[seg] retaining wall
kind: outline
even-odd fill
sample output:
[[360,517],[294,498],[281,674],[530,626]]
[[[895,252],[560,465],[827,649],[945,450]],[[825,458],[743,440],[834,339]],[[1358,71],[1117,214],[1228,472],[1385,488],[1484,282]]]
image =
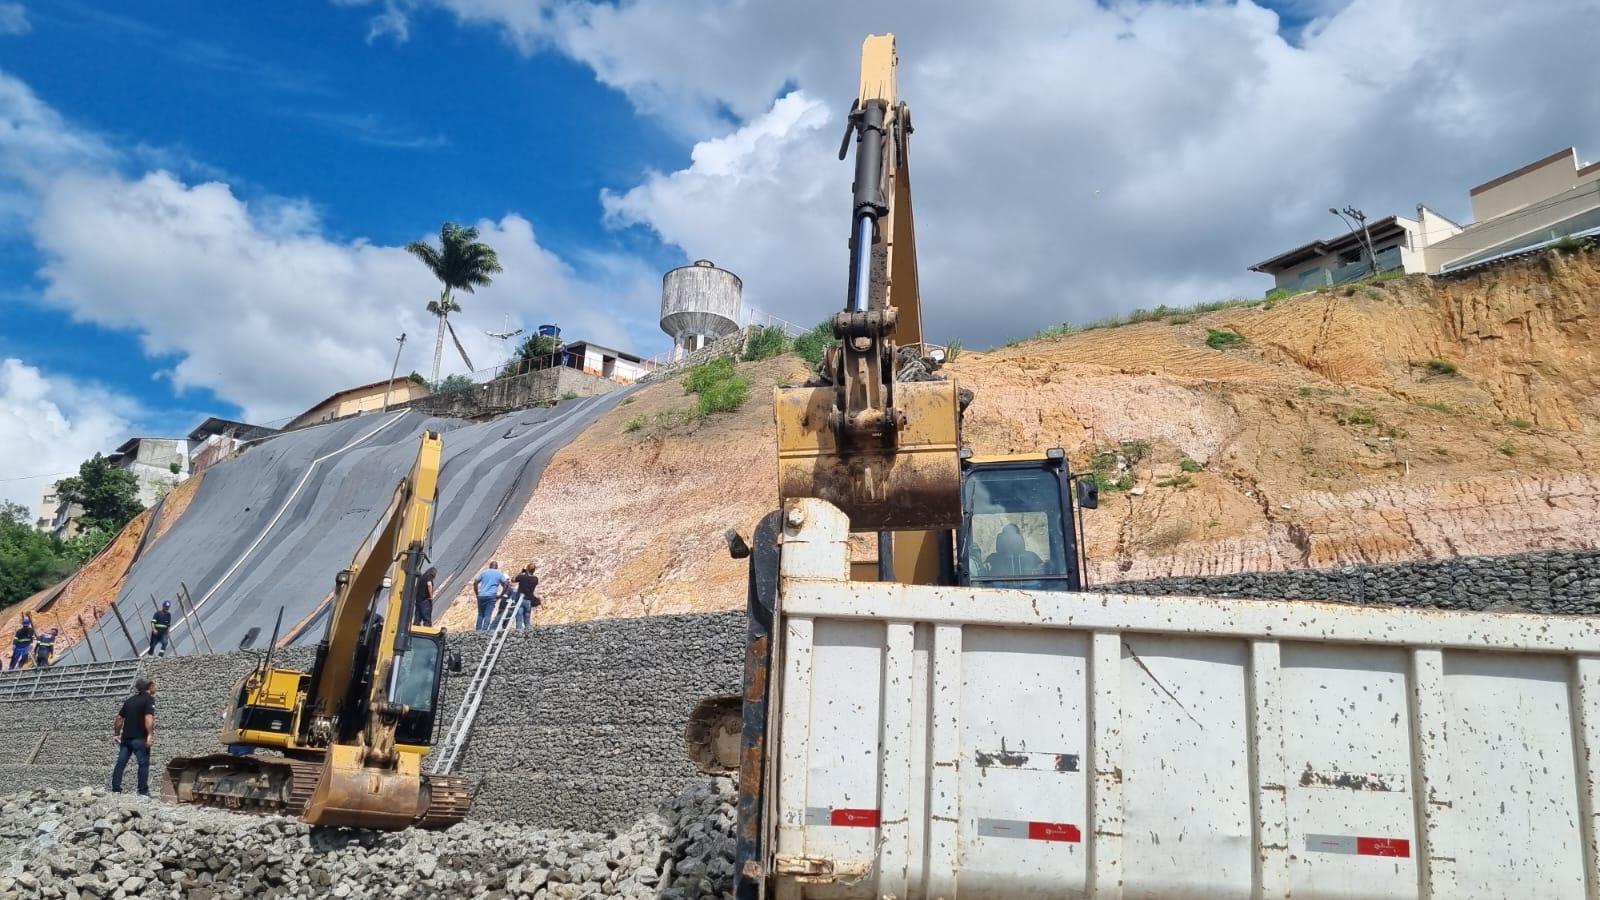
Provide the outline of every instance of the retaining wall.
[[[478,783],[471,815],[551,827],[602,830],[629,825],[697,778],[683,751],[682,729],[690,711],[703,695],[738,692],[743,656],[744,618],[742,613],[653,617],[531,629],[510,635],[486,694],[471,739],[458,760],[457,772]],[[113,718],[126,695],[75,700],[0,704],[0,794],[40,787],[70,787],[105,783],[116,752],[110,736]],[[172,757],[217,751],[222,718],[232,690],[260,658],[258,653],[236,652],[222,655],[143,660],[140,671],[157,679],[157,733],[152,755],[152,785]],[[485,635],[464,633],[449,637],[449,650],[462,654],[462,672],[448,679],[436,737],[441,741],[485,645]],[[313,648],[295,648],[276,655],[285,666],[310,666]],[[123,789],[135,787],[131,765]]]
[[1187,595],[1277,599],[1298,599],[1472,611],[1515,610],[1561,614],[1600,614],[1600,551],[1583,551],[1543,551],[1524,554],[1297,571],[1165,578],[1094,585],[1090,590],[1147,595]]

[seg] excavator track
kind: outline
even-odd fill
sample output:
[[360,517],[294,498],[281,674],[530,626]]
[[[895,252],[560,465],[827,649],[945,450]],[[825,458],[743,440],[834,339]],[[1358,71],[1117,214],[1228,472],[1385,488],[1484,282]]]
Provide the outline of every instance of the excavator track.
[[[213,754],[175,758],[168,764],[162,792],[166,800],[261,815],[303,816],[319,779],[323,764],[317,761],[304,761],[278,757]],[[471,790],[465,778],[424,774],[422,787],[426,800],[423,814],[413,823],[417,827],[441,830],[465,819],[471,800]]]
[[428,829],[443,829],[462,821],[467,814],[471,801],[471,789],[466,779],[456,776],[433,774],[423,774],[422,779],[426,802],[423,813],[416,823],[417,827]]

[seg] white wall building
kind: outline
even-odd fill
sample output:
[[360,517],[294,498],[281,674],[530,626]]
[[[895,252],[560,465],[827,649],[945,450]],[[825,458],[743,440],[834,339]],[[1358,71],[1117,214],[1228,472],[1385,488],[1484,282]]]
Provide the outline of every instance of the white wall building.
[[189,476],[189,441],[185,438],[134,437],[127,440],[106,458],[114,465],[133,473],[139,484],[138,501],[148,508]]

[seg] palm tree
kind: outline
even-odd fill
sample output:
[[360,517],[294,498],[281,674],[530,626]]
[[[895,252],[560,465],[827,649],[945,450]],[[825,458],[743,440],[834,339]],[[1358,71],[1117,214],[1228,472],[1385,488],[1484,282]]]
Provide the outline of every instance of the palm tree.
[[437,249],[426,241],[413,241],[404,248],[420,259],[444,286],[439,299],[427,303],[427,311],[438,318],[438,331],[432,369],[432,382],[438,384],[444,338],[449,314],[461,310],[453,295],[456,290],[472,293],[476,287],[491,285],[493,275],[502,271],[494,249],[479,241],[476,227],[465,227],[446,221],[440,228],[440,244]]

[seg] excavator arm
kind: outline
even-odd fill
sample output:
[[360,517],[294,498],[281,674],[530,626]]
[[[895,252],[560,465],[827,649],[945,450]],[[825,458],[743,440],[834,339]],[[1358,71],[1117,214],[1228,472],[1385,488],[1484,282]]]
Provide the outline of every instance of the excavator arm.
[[872,35],[863,44],[860,89],[849,114],[840,156],[846,158],[854,141],[855,175],[852,191],[849,282],[845,307],[833,317],[833,330],[840,343],[828,349],[817,383],[778,389],[774,400],[778,431],[780,498],[818,497],[843,509],[857,531],[929,531],[954,528],[960,521],[959,427],[960,407],[954,383],[933,377],[913,377],[903,364],[922,355],[923,336],[911,200],[909,157],[910,109],[896,94],[897,59],[893,35]]
[[404,828],[419,819],[427,805],[419,754],[399,752],[395,734],[410,708],[396,700],[396,678],[413,646],[412,622],[436,493],[443,444],[438,433],[424,433],[413,469],[398,486],[379,531],[338,576],[336,596],[307,697],[312,741],[327,744],[327,758],[303,818],[312,825]]

